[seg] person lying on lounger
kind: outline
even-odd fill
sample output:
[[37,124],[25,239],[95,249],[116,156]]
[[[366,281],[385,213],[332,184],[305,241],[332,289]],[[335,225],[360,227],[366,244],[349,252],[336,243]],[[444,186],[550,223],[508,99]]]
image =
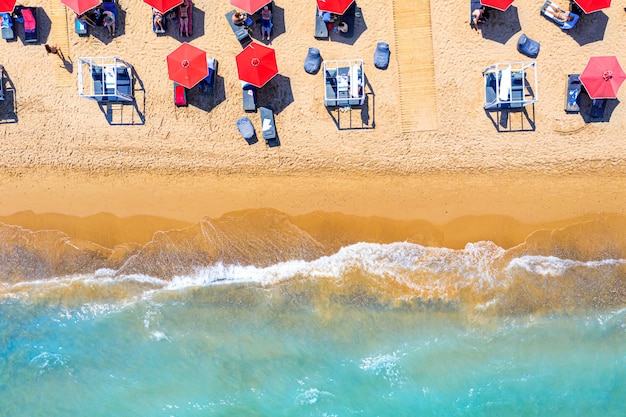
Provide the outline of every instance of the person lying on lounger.
[[554,18],[558,22],[564,23],[568,21],[573,21],[574,17],[570,12],[565,10],[554,4],[547,4],[543,10]]
[[157,32],[161,33],[165,32],[165,30],[163,26],[163,14],[159,11],[157,9],[153,8],[153,12],[155,27],[157,31]]

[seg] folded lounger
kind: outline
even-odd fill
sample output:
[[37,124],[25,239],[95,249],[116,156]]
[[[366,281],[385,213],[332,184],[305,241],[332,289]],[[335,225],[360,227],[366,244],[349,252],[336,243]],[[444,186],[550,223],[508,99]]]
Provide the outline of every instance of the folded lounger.
[[593,99],[592,104],[589,115],[591,119],[596,119],[594,120],[602,119],[604,116],[607,100],[608,99]]
[[570,11],[566,11],[569,20],[563,21],[554,14],[553,10],[564,10],[550,0],[546,0],[544,4],[541,9],[541,14],[561,28],[563,30],[568,30],[573,28],[576,24],[580,16]]
[[174,83],[174,104],[178,107],[184,107],[188,105],[186,92],[186,88],[180,84]]
[[569,74],[567,77],[567,86],[565,98],[565,112],[572,113],[577,113],[580,111],[579,102],[579,96],[582,89],[582,84],[579,79],[579,74]]
[[22,16],[24,20],[24,41],[30,43],[34,43],[38,42],[37,9],[36,7],[24,7],[21,11]]
[[256,97],[256,87],[248,83],[242,82],[243,106],[243,110],[247,112],[257,112]]
[[[190,0],[188,0],[188,6],[187,10],[188,18],[188,33],[187,33],[183,35],[188,37],[193,35],[193,29],[192,25],[193,21],[192,15],[193,9],[193,2]],[[177,10],[178,14],[178,18],[179,32],[179,34],[181,29],[182,23],[180,5]]]
[[525,34],[522,34],[518,41],[517,48],[519,52],[531,58],[536,58],[540,50],[540,43],[527,37]]
[[214,90],[217,73],[218,63],[215,58],[207,58],[208,74],[206,78],[199,83],[199,87],[202,93],[207,94],[213,94]]
[[237,39],[242,46],[246,46],[252,42],[249,31],[247,26],[243,25],[236,25],[233,21],[233,16],[237,11],[234,9],[229,12],[225,14],[225,19],[226,18],[231,28]]
[[312,47],[308,49],[307,57],[306,55],[304,63],[304,69],[306,73],[312,74],[316,74],[319,70],[321,66],[322,60],[321,54],[319,49]]
[[2,38],[8,42],[9,41],[15,40],[15,32],[13,26],[13,19],[9,13],[0,13],[1,22],[0,26],[1,28]]
[[259,110],[262,126],[262,134],[264,139],[268,145],[271,145],[277,138],[273,110],[269,107],[260,107]]
[[323,18],[323,14],[317,7],[316,11],[315,24],[315,32],[314,37],[317,39],[327,39],[329,35],[328,28],[326,23]]
[[386,42],[378,42],[376,48],[374,55],[374,66],[379,69],[387,69],[389,64],[390,56],[389,44]]
[[238,129],[243,138],[250,143],[250,141],[254,138],[255,134],[254,126],[253,125],[249,118],[244,116],[238,119],[236,123]]
[[[158,35],[162,35],[166,33],[167,29],[167,19],[164,13],[161,14],[161,26],[163,27],[163,31],[157,26],[156,21],[157,16],[155,13],[155,10],[153,10],[152,19],[152,29],[154,33]],[[156,11],[157,13],[161,13],[157,11]]]

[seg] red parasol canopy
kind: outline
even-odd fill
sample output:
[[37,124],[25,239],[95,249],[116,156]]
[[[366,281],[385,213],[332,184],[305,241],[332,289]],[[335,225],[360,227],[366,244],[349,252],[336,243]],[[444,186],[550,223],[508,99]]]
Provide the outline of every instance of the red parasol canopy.
[[599,56],[595,57],[591,57],[579,78],[588,94],[592,99],[613,98],[617,98],[617,93],[621,85],[626,79],[626,75],[615,56]]
[[[72,10],[79,15],[81,15],[90,10],[96,7],[101,4],[101,0],[61,0],[61,2]],[[0,0],[1,2],[5,0]]]
[[278,73],[278,70],[276,61],[275,50],[257,43],[251,43],[242,51],[236,57],[237,68],[240,80],[251,84],[257,87],[261,87],[264,85]]
[[230,0],[230,4],[248,13],[249,14],[253,14],[266,5],[268,4],[273,0]]
[[143,0],[144,2],[157,10],[162,13],[166,13],[168,11],[181,4],[182,4],[183,0]]
[[175,50],[167,56],[169,79],[187,88],[192,88],[208,75],[208,67],[207,63],[206,52],[185,42]]
[[354,1],[355,0],[317,0],[317,5],[319,10],[322,11],[337,14],[342,16]]
[[17,0],[0,0],[0,13],[12,13],[14,9]]
[[610,7],[611,3],[611,0],[574,0],[583,11],[587,14],[603,9]]
[[514,0],[481,0],[480,3],[484,6],[485,6],[497,9],[503,11],[507,10],[512,4]]

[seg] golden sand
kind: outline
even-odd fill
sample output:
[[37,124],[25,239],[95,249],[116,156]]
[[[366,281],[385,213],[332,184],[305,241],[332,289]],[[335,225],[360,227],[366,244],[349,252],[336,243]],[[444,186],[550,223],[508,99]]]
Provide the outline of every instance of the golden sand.
[[[626,111],[618,100],[610,105],[605,123],[586,123],[581,116],[563,113],[565,75],[582,71],[590,55],[617,55],[626,65],[624,13],[618,6],[582,18],[578,32],[565,33],[539,15],[542,0],[518,0],[502,22],[492,18],[492,27],[481,34],[468,28],[469,2],[450,0],[430,3],[436,96],[437,130],[403,133],[400,113],[408,100],[398,81],[401,77],[393,20],[394,3],[407,6],[408,0],[358,0],[366,29],[349,43],[339,38],[322,42],[313,38],[314,1],[277,2],[277,33],[271,44],[277,51],[280,75],[259,93],[260,103],[274,105],[281,147],[268,149],[262,141],[249,147],[236,131],[235,120],[243,114],[234,56],[241,50],[222,15],[233,8],[224,0],[200,0],[195,3],[195,36],[188,40],[219,60],[218,92],[215,100],[177,109],[172,102],[172,83],[168,80],[165,56],[182,42],[173,36],[155,37],[150,28],[150,7],[138,0],[120,0],[124,18],[121,34],[113,39],[79,38],[69,25],[69,51],[63,51],[75,64],[79,56],[117,56],[133,64],[145,90],[137,93],[139,110],[145,118],[143,125],[134,110],[114,114],[111,125],[96,103],[78,97],[75,73],[72,87],[56,87],[58,58],[46,55],[42,45],[25,45],[20,41],[0,45],[0,60],[16,88],[19,122],[0,125],[0,221],[36,230],[54,229],[110,248],[123,242],[147,243],[155,231],[194,225],[205,215],[215,219],[234,210],[272,208],[297,217],[318,211],[344,214],[336,216],[337,229],[349,234],[357,216],[393,219],[393,224],[371,219],[354,234],[378,241],[406,240],[420,221],[435,226],[423,242],[455,247],[484,238],[510,248],[536,229],[559,227],[608,213],[624,214],[626,175]],[[534,130],[501,132],[482,107],[482,70],[494,62],[528,60],[516,51],[516,42],[521,32],[542,42],[539,58],[539,102],[525,115],[515,114],[501,130],[527,128],[520,117],[533,118]],[[319,47],[325,59],[364,58],[366,75],[373,93],[369,105],[374,129],[340,130],[322,103],[322,76],[305,74],[301,65],[309,46]],[[391,66],[385,71],[376,70],[371,63],[377,40],[392,44]],[[315,226],[314,216],[300,218],[301,224],[322,235],[333,232]],[[58,43],[42,18],[43,42]],[[412,59],[420,66],[426,58],[417,51]],[[257,114],[250,116],[259,131]]]

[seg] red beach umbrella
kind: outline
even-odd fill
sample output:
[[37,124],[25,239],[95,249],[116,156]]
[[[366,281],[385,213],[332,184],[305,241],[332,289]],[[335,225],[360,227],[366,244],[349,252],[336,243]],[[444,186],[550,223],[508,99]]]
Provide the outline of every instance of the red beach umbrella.
[[230,0],[230,4],[248,13],[249,14],[253,14],[266,5],[268,4],[273,0]]
[[101,0],[61,0],[61,2],[72,10],[79,15],[81,15],[90,10],[96,7],[101,4]]
[[481,0],[480,3],[484,6],[485,6],[497,9],[502,11],[506,11],[512,4],[514,0]]
[[144,2],[157,10],[162,13],[166,13],[168,11],[181,4],[182,4],[183,0],[143,0]]
[[167,56],[169,79],[187,88],[192,88],[208,75],[208,70],[206,52],[185,42],[175,50]]
[[592,99],[617,98],[617,93],[621,85],[626,79],[626,74],[615,56],[598,56],[596,57],[591,57],[579,78],[589,95]]
[[240,80],[251,84],[257,87],[261,87],[278,74],[278,70],[276,61],[275,50],[257,43],[252,43],[236,56],[237,68]]
[[610,7],[611,3],[611,0],[574,0],[583,11],[587,14],[603,9]]
[[354,1],[355,0],[317,0],[317,5],[319,10],[322,11],[337,14],[342,16]]
[[12,13],[16,4],[16,0],[0,0],[0,13]]

